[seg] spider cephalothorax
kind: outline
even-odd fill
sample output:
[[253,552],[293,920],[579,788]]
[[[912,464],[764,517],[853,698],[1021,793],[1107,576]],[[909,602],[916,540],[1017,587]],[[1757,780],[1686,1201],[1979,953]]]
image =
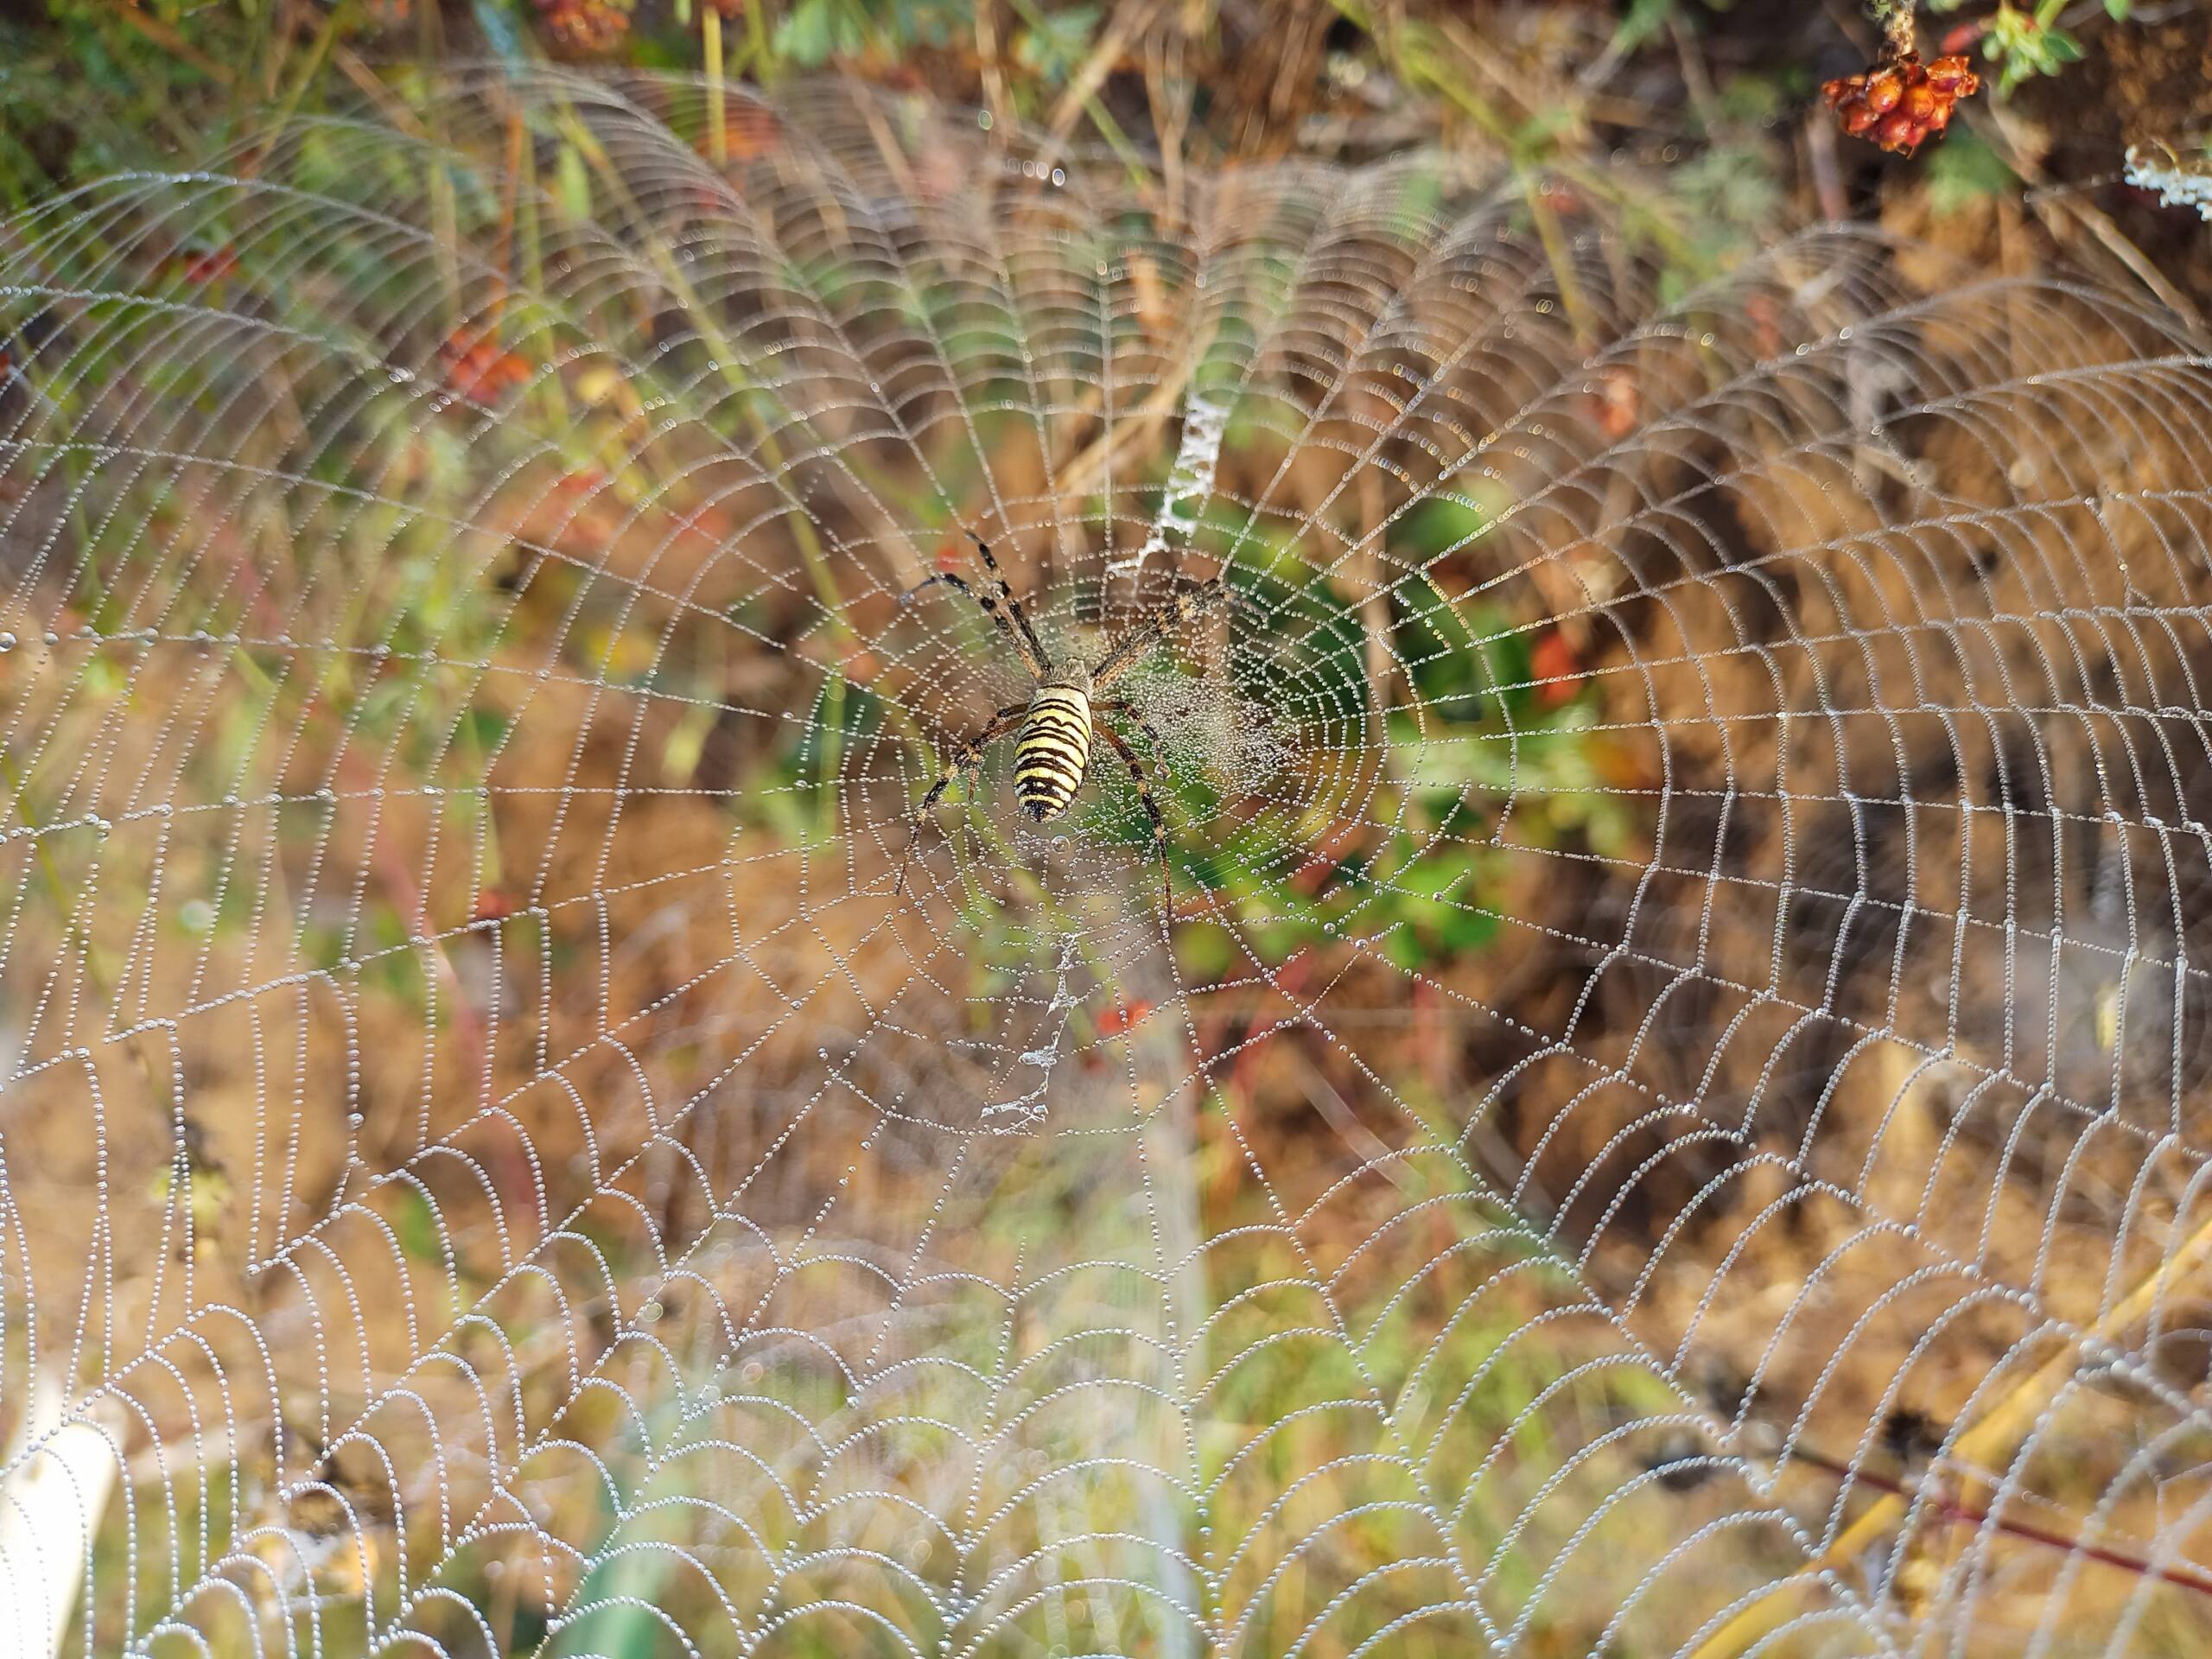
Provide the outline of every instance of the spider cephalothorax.
[[[1018,805],[1031,820],[1044,823],[1064,815],[1071,805],[1087,769],[1094,734],[1103,734],[1128,769],[1150,823],[1166,879],[1166,826],[1143,765],[1120,732],[1101,716],[1117,715],[1146,734],[1156,756],[1160,747],[1158,735],[1126,700],[1098,701],[1098,696],[1156,645],[1227,596],[1229,590],[1222,575],[1179,593],[1115,642],[1096,664],[1055,664],[1006,582],[988,543],[970,532],[990,579],[988,588],[972,587],[958,575],[941,572],[904,596],[910,601],[936,583],[953,587],[976,602],[1013,646],[1034,684],[1029,701],[1001,709],[941,772],[914,814],[915,835],[956,777],[976,773],[987,747],[1018,725],[1014,757],[1014,791]],[[906,868],[902,862],[898,885],[903,888]]]

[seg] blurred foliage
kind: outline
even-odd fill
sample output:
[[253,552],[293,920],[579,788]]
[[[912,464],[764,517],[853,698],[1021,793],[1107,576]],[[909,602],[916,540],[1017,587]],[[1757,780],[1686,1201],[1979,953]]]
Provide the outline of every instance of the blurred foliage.
[[[1662,302],[1694,289],[1785,223],[1914,191],[1934,214],[1951,214],[2014,188],[2024,169],[1986,124],[1967,120],[1912,165],[1837,146],[1831,180],[1806,176],[1796,139],[1822,119],[1813,94],[1823,73],[1867,56],[1875,19],[1853,35],[1849,12],[1792,14],[1700,0],[1462,6],[1442,0],[1195,0],[1171,8],[1122,0],[46,0],[45,10],[0,24],[0,205],[22,206],[70,183],[242,140],[288,114],[412,99],[429,64],[462,58],[562,59],[766,82],[823,68],[933,91],[1111,145],[1141,177],[1165,144],[1199,156],[1330,148],[1355,157],[1413,143],[1466,143],[1503,153],[1523,170],[1526,221],[1549,234],[1581,191],[1605,200],[1630,250],[1655,259]],[[1406,704],[1386,709],[1393,753],[1418,754],[1420,772],[1388,780],[1390,836],[1341,864],[1318,895],[1263,850],[1300,842],[1296,826],[1238,848],[1177,848],[1178,878],[1230,897],[1262,952],[1279,961],[1329,934],[1373,936],[1408,969],[1484,944],[1501,919],[1484,839],[1509,822],[1512,836],[1618,856],[1631,830],[1592,772],[1592,693],[1535,659],[1560,645],[1503,613],[1462,613],[1417,583],[1396,594],[1389,650],[1410,668]],[[409,764],[466,785],[505,741],[506,715],[468,706],[425,668],[432,641],[466,654],[493,650],[506,613],[485,569],[435,556],[419,524],[372,521],[353,526],[361,548],[390,550],[391,670],[356,681],[337,672],[318,689],[331,714],[375,736],[397,725]],[[542,404],[573,478],[626,499],[639,484],[621,474],[620,411],[668,389],[548,372],[560,325],[518,306],[501,317],[451,315],[432,350],[466,404],[486,405],[507,391]],[[1347,719],[1366,706],[1367,620],[1270,526],[1224,520],[1194,526],[1194,541],[1249,572],[1243,600],[1310,642],[1302,693]],[[789,845],[833,836],[834,785],[846,754],[884,725],[887,704],[836,673],[789,749],[746,757],[745,827]],[[2097,25],[2124,26],[2127,0],[2075,9],[1936,0],[1921,18],[1932,41],[1980,50],[2005,93],[2084,60]],[[585,602],[575,633],[578,671],[710,702],[721,665],[678,652],[658,661]],[[1415,569],[1477,542],[1502,504],[1440,494],[1393,530],[1394,554]],[[180,255],[176,291],[280,310],[291,302],[228,261],[219,227]],[[468,450],[443,427],[391,438],[434,499],[466,495]],[[1185,823],[1217,820],[1231,791],[1204,766],[1161,766],[1163,795]],[[696,715],[664,734],[657,762],[665,783],[688,787],[700,769],[712,721]],[[1100,787],[1093,822],[1135,847],[1150,835],[1117,772]],[[1667,164],[1665,192],[1629,192],[1585,158],[1606,149]],[[548,183],[576,219],[593,216],[591,166],[563,143]],[[1247,320],[1220,319],[1222,362],[1197,365],[1192,385],[1217,396]],[[1224,694],[1266,709],[1285,692],[1233,659]],[[349,159],[330,154],[321,185],[340,196],[402,182],[351,179]],[[438,181],[466,218],[497,217],[454,177]],[[86,590],[73,601],[94,626],[105,626],[113,595]],[[347,277],[362,298],[387,278],[367,264]],[[1191,930],[1192,972],[1209,969],[1205,931]],[[716,418],[742,420],[746,400],[731,398]],[[1231,409],[1227,443],[1249,440]],[[135,329],[107,331],[121,354]]]
[[943,48],[953,39],[966,20],[970,9],[952,0],[797,0],[770,35],[770,49],[776,59],[803,67],[816,69],[839,59],[858,58],[875,45],[890,54],[910,52],[920,47]]
[[[969,0],[645,0],[634,9],[534,0],[50,0],[43,15],[0,23],[0,207],[22,207],[69,184],[248,136],[275,113],[346,108],[366,95],[405,98],[424,66],[450,57],[535,58],[597,45],[600,61],[696,72],[717,51],[724,75],[767,81],[825,67],[913,86],[1146,151],[1169,129],[1163,110],[1192,116],[1192,145],[1258,154],[1300,142],[1356,156],[1434,139],[1500,146],[1534,178],[1596,148],[1673,162],[1670,195],[1613,203],[1630,245],[1662,261],[1662,297],[1686,291],[1777,224],[1834,207],[1796,160],[1813,86],[1866,49],[1823,10],[1672,1],[1517,6],[1191,2],[1136,28],[1133,4],[985,0],[986,34]],[[1627,804],[1597,775],[1595,691],[1540,658],[1557,638],[1410,580],[1377,624],[1345,600],[1289,536],[1219,506],[1192,537],[1215,552],[1235,547],[1242,603],[1305,643],[1294,690],[1304,713],[1327,721],[1382,721],[1395,765],[1363,814],[1389,830],[1321,868],[1286,853],[1313,845],[1305,825],[1171,847],[1176,881],[1208,891],[1240,931],[1192,918],[1173,939],[1185,979],[1204,984],[1237,969],[1248,948],[1272,967],[1332,941],[1360,940],[1403,970],[1431,973],[1494,941],[1510,903],[1499,878],[1511,842],[1622,857],[1636,832]],[[438,516],[467,510],[467,396],[449,423],[394,432],[380,448],[419,472],[420,511],[358,514],[352,548],[382,561],[378,665],[296,684],[247,649],[232,659],[250,687],[200,759],[240,776],[270,726],[315,721],[393,748],[416,778],[439,781],[447,813],[495,885],[501,868],[480,789],[515,716],[475,701],[435,660],[488,657],[512,619],[494,572],[442,553]],[[576,578],[551,568],[532,577],[538,604],[575,619],[569,636],[579,676],[655,690],[684,713],[658,741],[658,781],[688,789],[702,768],[726,666],[709,654],[730,637],[768,635],[773,618],[740,613],[658,652]],[[844,762],[894,717],[888,699],[831,671],[776,752],[744,754],[734,828],[787,847],[832,846]],[[1942,216],[2012,190],[2021,173],[2001,140],[1966,122],[1912,165],[1844,148],[1829,185],[1858,212],[1903,196]],[[1522,1438],[1544,1432],[1526,1407],[1564,1375],[1559,1353],[1509,1348],[1518,1319],[1462,1325],[1429,1360],[1445,1376],[1490,1370],[1469,1410]],[[322,969],[352,960],[375,995],[420,1010],[432,995],[407,913],[380,900],[362,918],[308,921],[302,953]],[[2044,5],[1965,5],[2005,94],[2061,70],[2087,73],[2095,37]],[[613,1554],[580,1592],[606,1651],[642,1651],[666,1586],[649,1554]],[[1393,526],[1393,551],[1411,568],[1478,543],[1506,504],[1441,493]],[[477,376],[516,364],[517,395],[560,402],[551,325],[514,308]],[[577,370],[562,462],[586,479],[620,406],[665,392],[651,384],[596,387]],[[1172,824],[1230,821],[1236,781],[1200,766],[1154,768]],[[1223,1381],[1224,1410],[1251,1422],[1283,1418],[1300,1380],[1293,1364],[1250,1367]],[[176,284],[277,309],[284,298],[223,264],[219,235],[179,266]],[[1103,767],[1084,819],[1140,849],[1150,830],[1119,772]],[[1594,1419],[1651,1405],[1649,1374],[1632,1368],[1578,1382],[1573,1408]],[[400,1186],[391,1222],[402,1251],[423,1262],[451,1259],[427,1204]],[[1216,695],[1263,710],[1292,695],[1256,656],[1232,653]],[[161,1172],[156,1198],[200,1212],[224,1203],[219,1172],[187,1159]],[[251,926],[243,886],[175,917],[189,936]],[[593,175],[579,151],[563,147],[550,186],[574,218],[591,217]],[[1371,714],[1363,647],[1378,625],[1408,682]],[[513,1592],[458,1574],[522,1646],[543,1630]],[[90,658],[77,682],[85,708],[134,694],[112,658]],[[303,797],[285,810],[278,832],[310,847],[327,832],[326,804]],[[117,593],[85,587],[68,600],[91,628],[123,626]],[[1402,1370],[1417,1344],[1385,1329],[1371,1363]],[[321,181],[332,192],[378,188],[332,154]],[[346,276],[358,301],[386,279],[367,263]],[[947,839],[954,817],[982,827],[963,790],[945,804]],[[1312,1461],[1294,1437],[1332,1431],[1302,1418],[1279,1454]],[[1222,318],[1223,365],[1250,323]],[[46,780],[9,780],[41,813]],[[1230,377],[1211,363],[1192,382],[1211,394]],[[189,1510],[162,1523],[190,1540],[201,1518]],[[106,351],[119,361],[134,331],[117,321]],[[1509,1554],[1508,1574],[1532,1571],[1535,1547]],[[425,324],[458,346],[465,319]],[[1529,1445],[1530,1468],[1555,1465],[1556,1448]],[[1257,441],[1230,413],[1229,446]],[[979,1018],[1004,986],[976,986]],[[103,360],[78,357],[87,385]]]
[[[1986,60],[1997,69],[1996,86],[1999,96],[2009,96],[2031,77],[2057,75],[2069,65],[2081,62],[2085,54],[2082,39],[2061,25],[2061,16],[2068,10],[2065,0],[2039,0],[2031,7],[2006,1],[1971,25],[1980,31],[1980,48]],[[2133,0],[2102,0],[2104,13],[2114,22],[2125,22],[2133,15]],[[1929,11],[1940,15],[1961,11],[1967,0],[1929,0]]]
[[[1468,128],[1531,163],[1628,137],[1742,143],[1789,118],[1822,74],[1869,53],[1875,25],[1847,33],[1848,14],[1687,0],[1460,4],[1446,0],[1198,1],[1166,9],[1136,0],[44,0],[0,27],[0,200],[19,202],[44,189],[255,128],[273,110],[334,108],[440,58],[551,58],[760,79],[827,68],[931,89],[1028,118],[1081,118],[1116,147],[1155,142],[1162,83],[1179,79],[1191,102],[1182,141],[1279,149],[1317,121],[1410,135]],[[2004,95],[2094,54],[2095,32],[2060,0],[1930,0],[1921,20],[1931,41],[1980,54]],[[2131,17],[2131,0],[2106,0],[2092,21],[2112,27]]]
[[1930,152],[1927,164],[1926,194],[1929,206],[1938,213],[1948,214],[2018,187],[2018,178],[1989,143],[1968,128],[1949,136],[1945,143]]

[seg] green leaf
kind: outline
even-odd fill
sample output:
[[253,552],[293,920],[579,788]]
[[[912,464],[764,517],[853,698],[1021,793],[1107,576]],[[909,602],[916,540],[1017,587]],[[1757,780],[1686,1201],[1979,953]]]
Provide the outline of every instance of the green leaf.
[[838,52],[850,29],[850,20],[842,15],[844,10],[833,0],[801,0],[779,24],[774,34],[773,49],[776,55],[809,67],[819,67]]
[[1926,183],[1929,205],[1938,213],[1949,213],[1978,201],[2007,194],[2018,185],[2016,175],[1995,151],[1969,128],[1957,124],[1951,129],[1945,143],[1929,157]]
[[1610,50],[1621,54],[1630,54],[1662,34],[1675,14],[1675,0],[1633,0],[1616,29]]
[[1484,909],[1465,908],[1453,910],[1443,923],[1440,931],[1442,942],[1450,952],[1461,953],[1481,950],[1493,942],[1499,930],[1499,918],[1494,912]]
[[1457,492],[1440,492],[1427,498],[1404,517],[1402,531],[1394,532],[1394,538],[1402,534],[1408,546],[1426,558],[1432,560],[1470,545],[1485,532],[1493,517],[1482,505]]
[[1090,48],[1099,21],[1099,9],[1094,5],[1084,5],[1050,14],[1039,14],[1015,45],[1017,60],[1050,84],[1060,84],[1078,67]]
[[430,1263],[443,1263],[445,1250],[437,1219],[423,1193],[410,1185],[398,1185],[389,1219],[404,1253],[411,1258]]
[[472,706],[456,723],[455,740],[471,746],[479,752],[488,752],[497,747],[504,739],[512,723],[508,716],[496,710]]

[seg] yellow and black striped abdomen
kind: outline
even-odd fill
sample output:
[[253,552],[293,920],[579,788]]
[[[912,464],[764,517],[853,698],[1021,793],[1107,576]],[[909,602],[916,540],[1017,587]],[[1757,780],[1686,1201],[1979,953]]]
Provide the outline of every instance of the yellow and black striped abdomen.
[[1090,700],[1086,693],[1074,686],[1040,687],[1029,705],[1014,750],[1015,793],[1020,808],[1038,823],[1054,819],[1067,810],[1083,781],[1089,759],[1091,733]]

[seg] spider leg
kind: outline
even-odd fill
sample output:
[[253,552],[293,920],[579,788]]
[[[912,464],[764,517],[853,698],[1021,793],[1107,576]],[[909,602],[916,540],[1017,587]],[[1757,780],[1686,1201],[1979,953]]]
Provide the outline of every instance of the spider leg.
[[[899,603],[902,606],[911,602],[932,586],[942,584],[953,588],[978,605],[1021,656],[1033,679],[1041,680],[1050,673],[1050,664],[1040,646],[1032,647],[1035,637],[1024,617],[1018,632],[997,599],[988,592],[979,592],[957,573],[939,572],[900,595]],[[1011,594],[1002,579],[995,585],[1011,601]]]
[[1155,762],[1164,750],[1164,744],[1156,728],[1137,712],[1136,705],[1125,699],[1118,698],[1094,703],[1094,712],[1117,715],[1127,724],[1134,727],[1143,734],[1151,746]]
[[1091,672],[1094,694],[1110,685],[1154,647],[1190,621],[1212,609],[1232,595],[1224,572],[1201,584],[1177,594],[1114,644]]
[[964,773],[972,778],[988,746],[1019,722],[1028,709],[1026,703],[1002,707],[977,734],[969,740],[938,775],[910,820],[910,834],[894,886],[894,893],[902,893],[921,827],[954,779]]
[[[1140,760],[1116,728],[1103,720],[1094,723],[1106,737],[1127,766],[1136,785],[1141,804],[1151,821],[1155,850],[1160,863],[1164,903],[1172,912],[1173,898],[1165,819],[1153,795],[1150,779]],[[1128,704],[1117,702],[1106,705],[1094,705],[1094,712],[1111,711],[1129,714]],[[1158,751],[1158,738],[1148,724],[1137,718],[1135,722],[1144,729]]]
[[1035,657],[1040,679],[1050,671],[1051,664],[1049,656],[1017,598],[1011,589],[987,542],[977,533],[970,529],[968,532],[996,586],[998,594]]

